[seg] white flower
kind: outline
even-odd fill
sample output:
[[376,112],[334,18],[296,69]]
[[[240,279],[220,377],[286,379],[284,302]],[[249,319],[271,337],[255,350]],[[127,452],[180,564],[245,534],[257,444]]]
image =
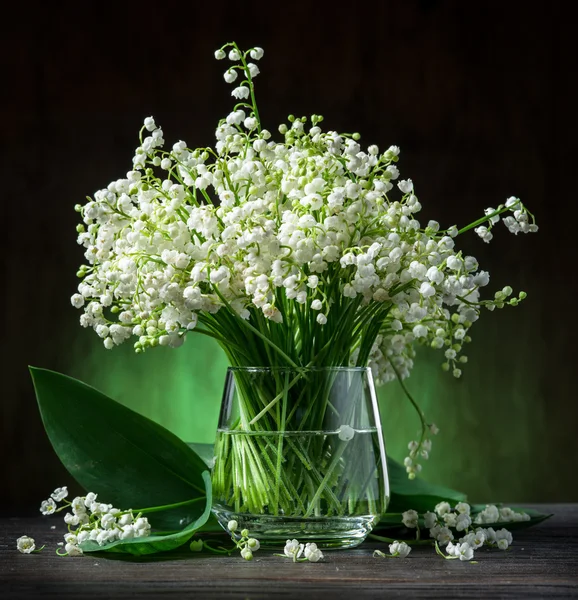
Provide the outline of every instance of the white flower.
[[411,547],[405,542],[393,541],[395,542],[389,545],[390,554],[395,557],[404,558],[408,556],[411,551]]
[[318,323],[321,325],[325,325],[327,322],[327,318],[325,314],[323,313],[319,313],[316,318],[317,323]]
[[480,512],[476,517],[474,522],[477,524],[498,523],[500,517],[498,509],[495,505],[486,505],[485,509]]
[[510,531],[504,528],[496,531],[495,534],[495,540],[497,541],[498,545],[501,549],[505,549],[500,546],[500,540],[506,542],[506,546],[511,545],[513,541],[513,537]]
[[264,53],[263,49],[259,47],[255,47],[250,51],[250,55],[253,60],[259,60],[263,57]]
[[436,293],[435,289],[431,284],[427,282],[423,282],[420,287],[420,294],[425,297],[428,298],[435,295]]
[[51,495],[51,496],[56,502],[60,502],[61,501],[68,496],[68,490],[66,486],[62,487],[60,487],[55,489],[55,490]]
[[313,562],[317,562],[324,557],[324,556],[320,549],[318,549],[316,543],[307,543],[303,551],[304,556],[308,561]]
[[413,190],[413,183],[411,179],[407,179],[409,180],[403,180],[398,183],[398,188],[405,194],[411,193]]
[[497,541],[496,533],[492,527],[487,528],[483,529],[486,539],[489,544],[498,542]]
[[460,502],[455,505],[455,509],[458,513],[463,514],[470,515],[471,509],[470,505],[464,502]]
[[70,525],[75,526],[79,524],[80,520],[79,516],[71,513],[66,513],[64,517],[64,520],[66,524]]
[[451,513],[448,513],[444,514],[442,518],[446,526],[452,528],[456,527],[457,523],[457,515],[454,513],[449,512]]
[[255,538],[248,538],[247,543],[248,547],[254,552],[260,549],[260,541]]
[[460,544],[455,544],[451,541],[447,543],[446,549],[446,553],[451,556],[458,556],[459,551],[460,547]]
[[84,515],[86,512],[86,508],[84,502],[84,498],[82,497],[76,497],[72,500],[71,505],[74,514],[77,515]]
[[429,511],[425,513],[424,518],[424,523],[426,528],[429,529],[433,528],[437,523],[437,517],[435,513]]
[[441,502],[436,505],[435,510],[435,511],[439,516],[443,516],[451,511],[451,507],[449,503],[447,502]]
[[133,539],[135,536],[136,532],[133,525],[131,524],[126,524],[121,527],[121,531],[119,534],[119,539],[125,540],[129,539]]
[[231,532],[235,532],[237,530],[238,526],[238,522],[235,520],[230,520],[227,525],[227,529]]
[[106,513],[101,519],[101,524],[104,529],[111,529],[115,526],[116,522],[116,518],[112,515],[110,513]]
[[78,545],[74,544],[67,543],[65,546],[65,550],[69,557],[70,556],[79,556],[83,554],[83,552]]
[[217,60],[221,60],[225,58],[226,57],[226,53],[221,49],[220,49],[216,51],[215,51],[214,55]]
[[44,515],[48,515],[52,514],[56,511],[57,507],[57,506],[53,498],[50,498],[47,500],[42,501],[40,508],[40,512]]
[[120,516],[118,519],[118,523],[120,526],[124,526],[132,524],[134,519],[133,515],[129,512]]
[[76,308],[80,308],[84,306],[85,301],[84,297],[80,294],[74,294],[71,298],[71,302],[72,306]]
[[481,528],[478,528],[475,532],[471,532],[467,534],[467,535],[460,539],[460,542],[465,542],[469,544],[473,549],[477,549],[483,546],[486,539],[485,531]]
[[232,61],[239,61],[241,57],[239,52],[237,49],[233,49],[229,52],[228,58]]
[[463,531],[467,529],[471,524],[472,522],[470,516],[467,514],[463,513],[458,515],[455,526],[457,531]]
[[146,130],[150,132],[154,131],[157,127],[155,123],[155,121],[153,117],[146,117],[144,121],[144,126]]
[[437,533],[436,539],[442,546],[446,544],[454,539],[453,533],[451,531],[448,527],[441,527]]
[[284,553],[286,557],[292,558],[295,563],[298,558],[300,558],[304,551],[304,544],[300,544],[296,538],[292,540],[287,540],[284,549]]
[[19,552],[28,554],[35,550],[35,540],[28,536],[22,536],[17,539],[17,548]]
[[234,89],[231,93],[232,96],[238,99],[245,99],[249,97],[250,91],[248,87],[243,85]]
[[133,526],[135,531],[135,537],[147,537],[150,533],[151,527],[146,517],[140,517],[135,521]]
[[258,67],[253,63],[248,63],[247,67],[249,71],[251,78],[255,78],[259,73],[260,71]]
[[416,528],[418,525],[418,513],[414,510],[409,510],[402,513],[402,521],[405,526],[409,528]]
[[470,545],[465,543],[459,545],[459,549],[456,555],[459,557],[460,561],[468,561],[473,559],[474,552]]
[[253,554],[250,548],[246,547],[243,547],[245,548],[242,548],[240,553],[242,557],[243,558],[248,561],[252,560],[253,558]]
[[493,236],[493,234],[489,231],[487,227],[483,226],[480,226],[474,229],[474,230],[478,235],[484,242],[488,243],[492,240]]
[[343,424],[339,428],[338,432],[338,436],[340,440],[345,441],[349,441],[353,438],[355,434],[355,430],[351,427],[349,425]]
[[86,507],[90,509],[91,505],[96,502],[97,494],[93,493],[94,492],[89,492],[86,496],[84,502]]
[[238,75],[236,70],[234,69],[230,69],[224,73],[224,78],[227,83],[232,83],[237,79]]

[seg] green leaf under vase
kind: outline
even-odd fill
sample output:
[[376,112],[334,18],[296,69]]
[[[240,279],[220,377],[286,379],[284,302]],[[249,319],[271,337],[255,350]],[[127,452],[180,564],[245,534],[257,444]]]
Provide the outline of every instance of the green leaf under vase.
[[99,499],[123,509],[160,506],[198,499],[194,504],[156,513],[152,524],[157,530],[179,530],[193,522],[197,523],[206,512],[207,497],[204,473],[208,469],[202,459],[175,435],[160,425],[111,399],[97,390],[75,379],[53,371],[31,367],[30,369],[45,430],[59,458],[70,473],[82,487],[99,495]]

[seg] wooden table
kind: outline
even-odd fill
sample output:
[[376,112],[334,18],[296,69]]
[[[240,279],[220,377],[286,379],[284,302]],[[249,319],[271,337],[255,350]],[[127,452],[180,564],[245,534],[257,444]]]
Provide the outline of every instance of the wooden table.
[[[57,598],[61,599],[112,598],[148,598],[166,597],[254,599],[270,598],[348,598],[452,598],[559,598],[578,597],[578,504],[532,505],[555,516],[538,526],[514,533],[514,544],[510,551],[485,549],[476,553],[477,564],[444,560],[430,547],[416,547],[407,559],[380,559],[372,557],[373,549],[379,548],[387,552],[387,546],[369,541],[357,549],[326,552],[323,563],[293,563],[289,560],[274,556],[272,551],[260,550],[251,563],[237,556],[230,557],[182,552],[139,559],[110,559],[103,556],[59,557],[55,555],[56,543],[62,540],[63,524],[60,518],[0,519],[0,599],[5,600],[20,598]],[[15,539],[24,533],[47,545],[41,554],[23,555],[16,550]],[[49,529],[56,523],[56,530]]]

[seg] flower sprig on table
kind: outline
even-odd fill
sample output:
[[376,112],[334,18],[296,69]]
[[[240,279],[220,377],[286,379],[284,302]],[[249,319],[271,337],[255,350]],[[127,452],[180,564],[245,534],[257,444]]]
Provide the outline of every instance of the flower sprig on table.
[[316,543],[311,542],[305,543],[301,543],[296,539],[288,539],[285,545],[283,554],[275,554],[275,556],[279,556],[289,558],[294,562],[318,562],[324,558],[322,551],[318,548]]
[[[68,527],[68,532],[64,537],[64,553],[56,552],[61,555],[75,556],[83,554],[81,544],[86,541],[95,541],[101,546],[117,540],[126,540],[150,536],[151,528],[147,518],[142,516],[140,511],[135,515],[133,509],[121,510],[108,504],[97,501],[97,494],[90,492],[85,496],[75,497],[71,502],[67,500],[68,492],[67,487],[60,487],[55,490],[47,500],[42,501],[40,511],[43,515],[50,515],[70,508],[72,512],[67,512],[63,518]],[[57,506],[59,502],[63,502],[61,506]]]
[[[448,560],[457,559],[470,562],[474,556],[474,551],[484,546],[507,550],[513,541],[512,533],[504,527],[496,531],[493,527],[473,527],[477,525],[529,521],[531,516],[522,511],[515,511],[508,507],[500,507],[489,505],[472,518],[471,507],[468,503],[460,502],[453,507],[445,501],[436,505],[435,510],[424,513],[421,519],[432,540],[421,539],[420,516],[415,510],[409,510],[402,513],[402,524],[409,529],[416,529],[416,539],[401,542],[375,535],[369,535],[373,539],[391,542],[389,556],[378,550],[374,551],[374,556],[385,557],[407,557],[413,544],[434,546],[437,554]],[[441,550],[445,546],[446,554]],[[463,534],[460,538],[459,533]]]
[[[77,228],[79,245],[84,246],[86,263],[77,270],[81,281],[71,303],[82,309],[81,326],[93,328],[108,350],[133,337],[136,353],[158,346],[180,346],[191,331],[215,338],[235,366],[370,366],[378,384],[408,377],[413,366],[416,346],[427,346],[444,351],[443,369],[460,378],[467,357],[463,349],[471,340],[470,329],[484,307],[489,310],[516,305],[526,297],[506,285],[490,299],[481,299],[481,291],[491,280],[487,271],[480,269],[477,259],[456,248],[456,237],[472,229],[487,243],[501,220],[512,234],[538,231],[533,217],[518,197],[511,197],[468,226],[443,228],[433,219],[424,226],[415,218],[421,209],[411,178],[402,179],[398,167],[400,148],[392,144],[383,152],[375,144],[362,148],[359,134],[321,130],[322,116],[290,117],[279,128],[279,142],[262,124],[256,101],[254,81],[260,71],[255,62],[264,57],[262,48],[241,49],[233,42],[220,47],[214,57],[231,61],[224,74],[225,82],[236,85],[230,94],[236,101],[231,112],[217,124],[215,146],[191,148],[182,140],[165,150],[164,134],[152,117],[145,118],[131,170],[76,208],[83,218]],[[406,390],[421,419],[422,434],[405,461],[410,478],[421,469],[417,459],[428,454],[429,422]]]
[[238,531],[238,523],[235,519],[228,522],[227,529],[231,534],[231,538],[235,544],[236,548],[240,550],[241,557],[248,561],[253,560],[253,553],[260,549],[260,542],[255,538],[250,536],[249,530],[245,529],[241,530],[239,539],[236,538],[234,534]]

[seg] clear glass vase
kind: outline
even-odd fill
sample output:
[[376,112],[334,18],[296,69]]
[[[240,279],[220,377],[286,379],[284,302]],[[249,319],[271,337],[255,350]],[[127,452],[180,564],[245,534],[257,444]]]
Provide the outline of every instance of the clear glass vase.
[[212,470],[213,492],[213,511],[223,528],[232,518],[238,522],[240,530],[246,528],[266,546],[282,546],[287,539],[297,538],[300,542],[313,541],[323,548],[346,548],[360,544],[385,512],[389,499],[389,488],[384,444],[375,389],[370,368],[279,368],[233,367],[227,373],[215,447],[215,461]]

